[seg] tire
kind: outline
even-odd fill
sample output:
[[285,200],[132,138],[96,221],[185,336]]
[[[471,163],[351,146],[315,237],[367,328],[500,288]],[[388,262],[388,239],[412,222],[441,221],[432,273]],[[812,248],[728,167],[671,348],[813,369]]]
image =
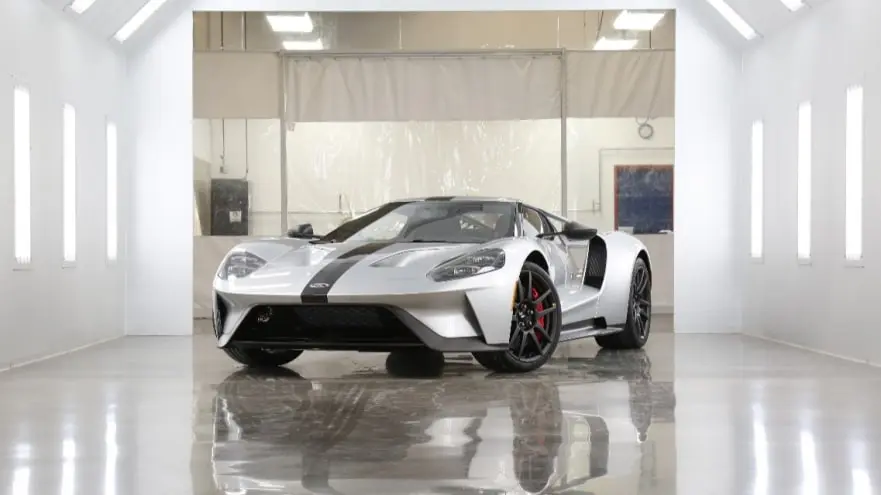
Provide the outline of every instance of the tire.
[[641,258],[637,258],[634,264],[630,286],[630,292],[627,304],[627,319],[622,331],[612,334],[595,337],[598,345],[606,349],[641,349],[647,341],[650,333],[651,315],[651,274],[645,261]]
[[265,368],[282,366],[292,361],[301,355],[303,351],[299,350],[268,351],[260,348],[241,348],[233,346],[229,346],[222,349],[226,354],[234,360],[243,365],[254,368]]
[[478,352],[472,353],[479,364],[492,371],[502,373],[523,373],[533,371],[543,366],[553,354],[559,342],[561,326],[561,312],[559,296],[550,277],[544,269],[534,263],[525,262],[515,288],[516,300],[513,309],[509,349],[504,351]]

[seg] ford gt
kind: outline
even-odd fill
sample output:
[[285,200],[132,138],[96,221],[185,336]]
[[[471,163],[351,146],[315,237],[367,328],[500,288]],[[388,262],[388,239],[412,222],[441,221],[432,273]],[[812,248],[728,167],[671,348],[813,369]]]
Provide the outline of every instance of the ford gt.
[[233,360],[250,367],[283,366],[307,350],[399,351],[407,348],[472,354],[478,363],[495,372],[526,372],[538,369],[552,357],[559,343],[593,337],[602,348],[639,349],[647,342],[651,320],[651,262],[646,247],[632,235],[616,231],[604,233],[516,200],[467,197],[430,197],[389,202],[346,222],[324,235],[315,235],[307,223],[278,238],[248,240],[234,247],[221,262],[214,281],[214,330],[218,344]]

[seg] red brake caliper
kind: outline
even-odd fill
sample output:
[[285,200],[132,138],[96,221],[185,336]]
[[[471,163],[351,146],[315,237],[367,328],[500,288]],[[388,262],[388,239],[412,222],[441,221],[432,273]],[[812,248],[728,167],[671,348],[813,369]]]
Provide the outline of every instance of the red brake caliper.
[[[540,316],[537,321],[538,325],[543,329],[545,328],[545,316]],[[532,288],[532,298],[534,301],[538,299],[540,295],[536,288]],[[543,302],[539,302],[536,306],[536,312],[541,312],[544,308]],[[542,338],[540,334],[536,333],[535,335],[539,342]]]

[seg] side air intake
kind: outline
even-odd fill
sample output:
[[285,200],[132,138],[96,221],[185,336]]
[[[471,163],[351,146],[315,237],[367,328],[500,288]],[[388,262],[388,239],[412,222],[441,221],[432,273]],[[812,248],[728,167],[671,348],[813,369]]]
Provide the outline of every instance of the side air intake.
[[607,250],[606,243],[599,237],[595,237],[590,240],[584,278],[584,285],[599,289],[602,287],[606,271],[607,259]]

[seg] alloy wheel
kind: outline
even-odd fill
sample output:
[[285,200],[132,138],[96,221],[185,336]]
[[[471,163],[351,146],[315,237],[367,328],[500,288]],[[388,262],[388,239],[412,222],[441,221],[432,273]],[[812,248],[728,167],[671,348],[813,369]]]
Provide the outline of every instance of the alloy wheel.
[[645,339],[649,332],[651,309],[651,286],[650,275],[646,266],[642,264],[638,264],[631,281],[631,295],[630,308],[632,321],[635,331],[640,339]]
[[524,270],[521,274],[517,284],[513,307],[509,351],[516,359],[526,362],[538,360],[545,356],[553,347],[554,318],[556,318],[556,302],[552,299],[553,290],[539,278],[534,276],[530,270]]

